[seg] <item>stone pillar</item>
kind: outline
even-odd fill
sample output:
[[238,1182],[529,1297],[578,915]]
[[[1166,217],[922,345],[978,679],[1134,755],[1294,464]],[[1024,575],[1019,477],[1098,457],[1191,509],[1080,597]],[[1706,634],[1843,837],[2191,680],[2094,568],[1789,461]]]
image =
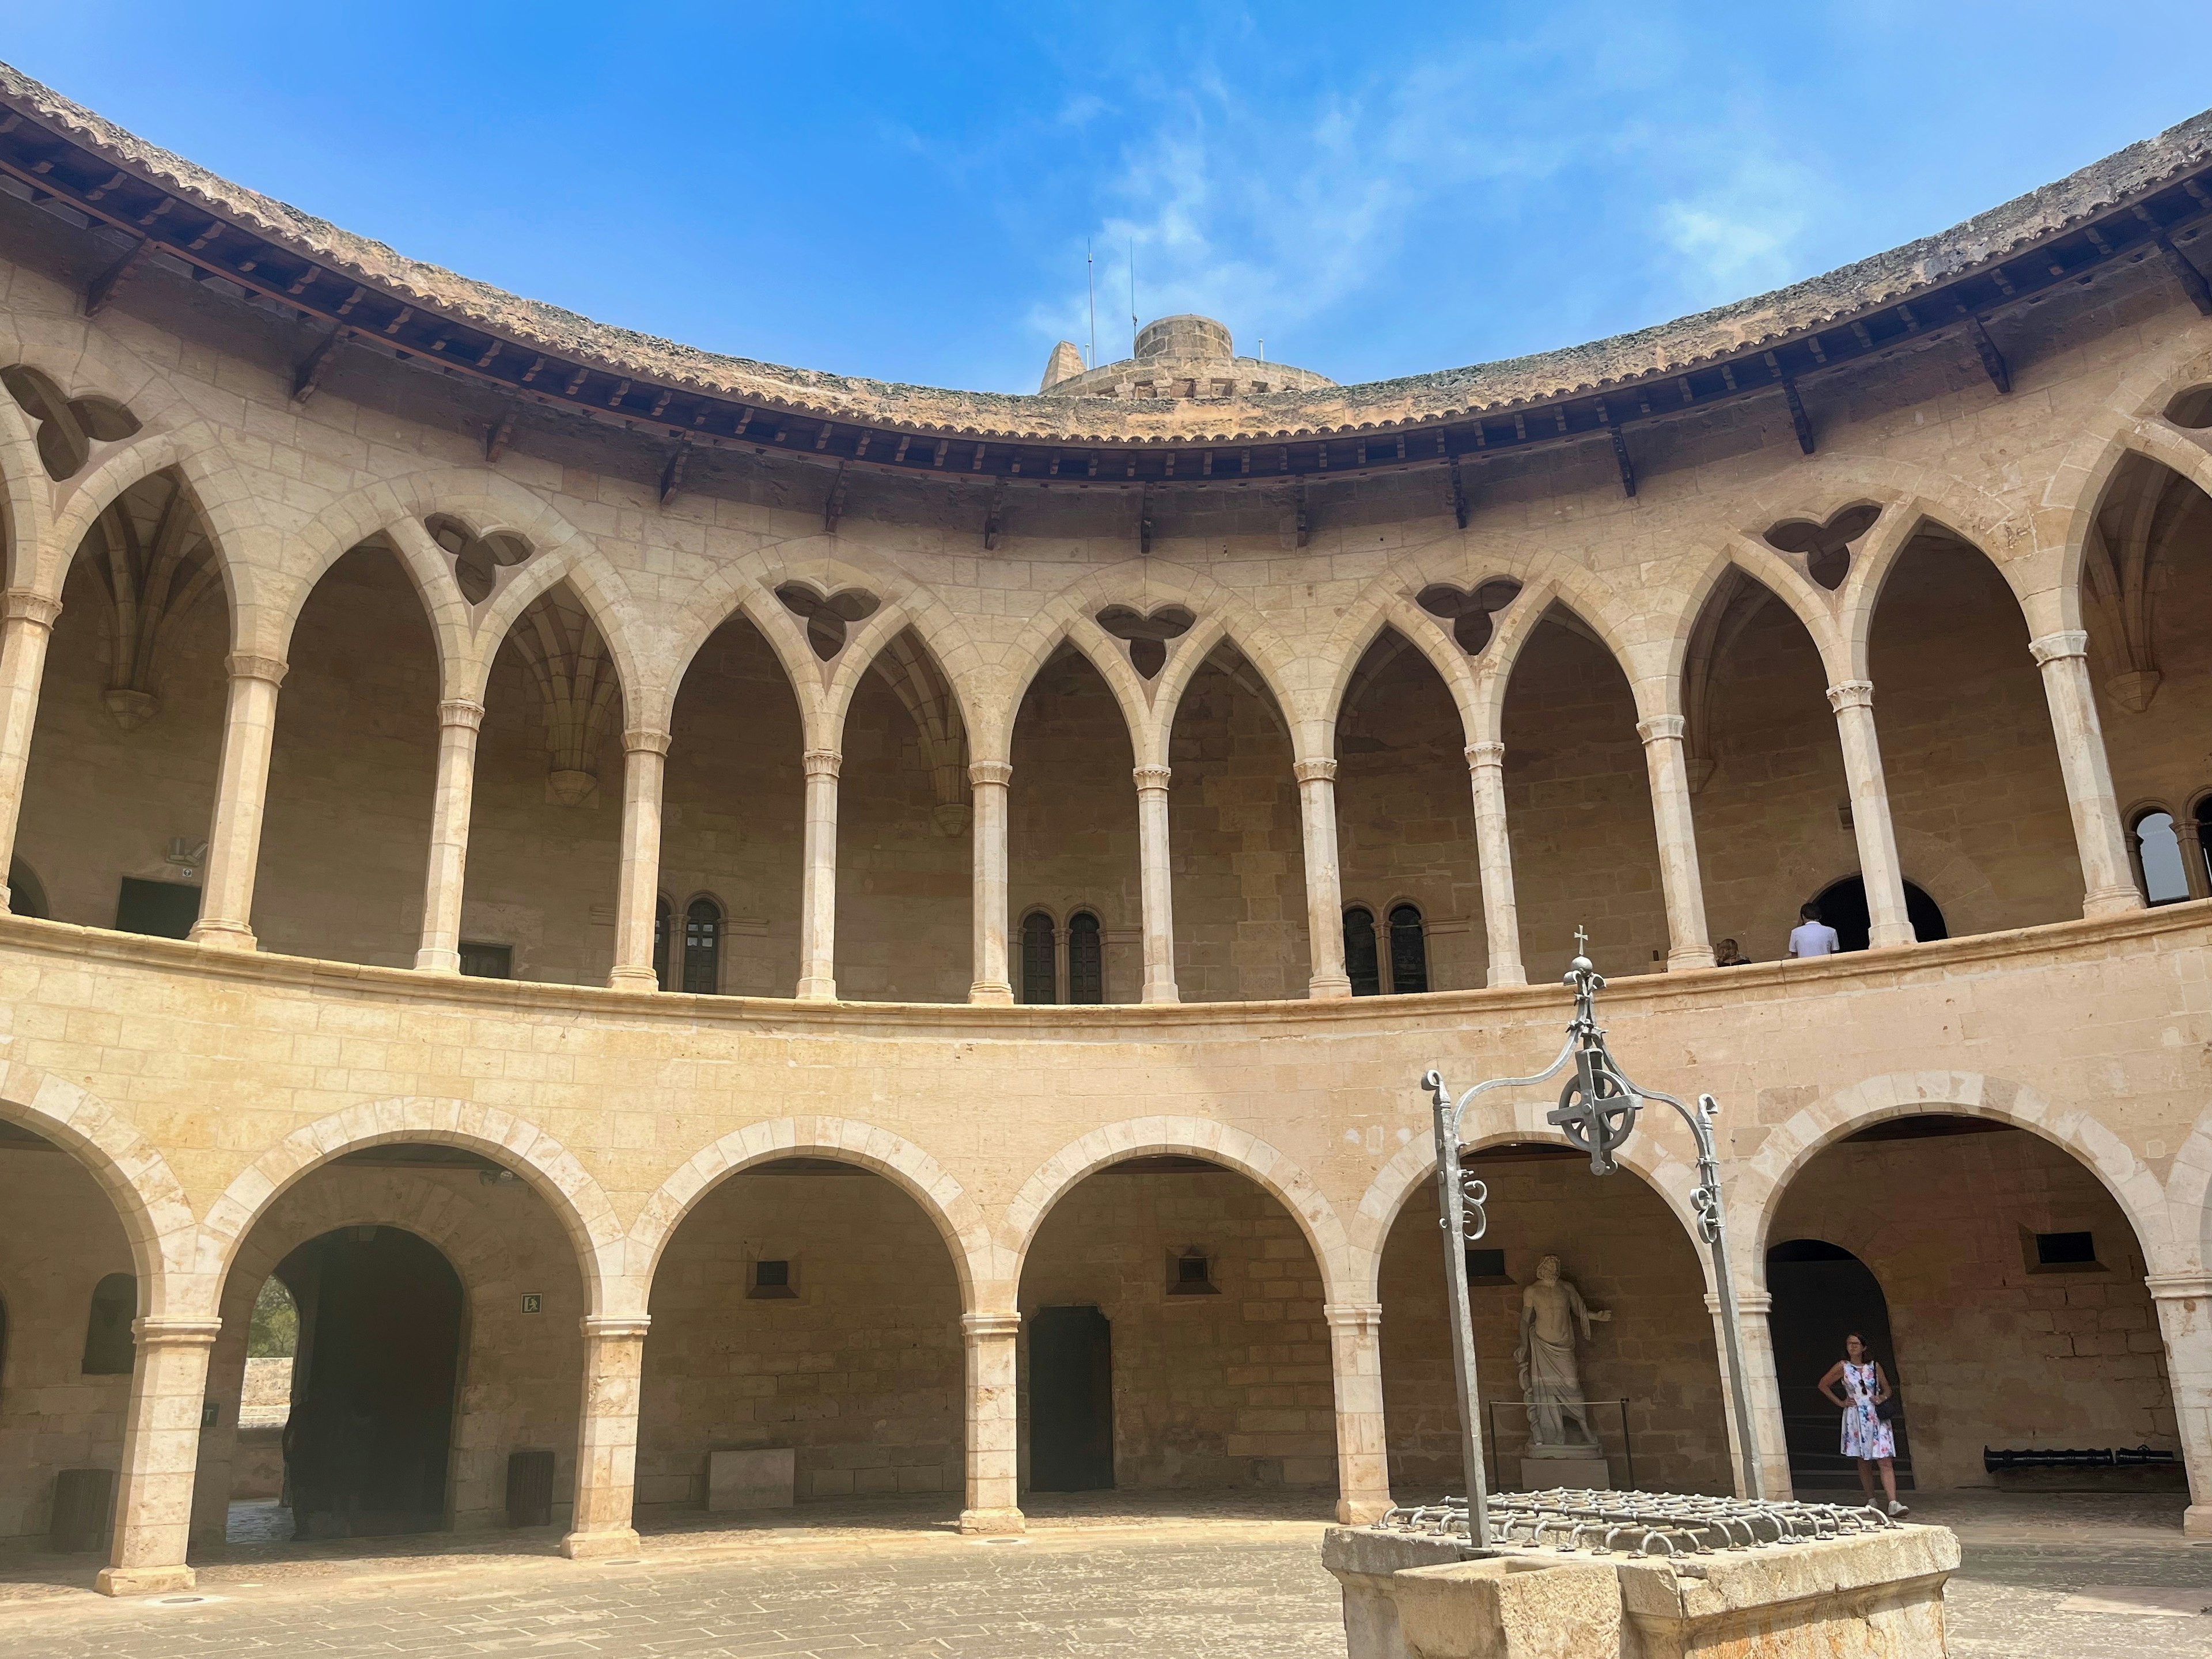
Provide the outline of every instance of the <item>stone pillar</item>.
[[1310,997],[1315,1000],[1348,998],[1352,993],[1344,957],[1342,904],[1334,790],[1337,761],[1316,757],[1295,762],[1294,773],[1299,786],[1310,937]]
[[610,988],[648,992],[659,989],[654,950],[665,757],[672,738],[665,729],[638,727],[625,731],[622,843],[617,888],[615,957],[609,980]]
[[1179,1002],[1175,971],[1168,792],[1172,770],[1164,763],[1135,767],[1133,775],[1137,787],[1145,973],[1140,1000],[1147,1005]]
[[975,1004],[1009,1005],[1014,1000],[1009,975],[1008,866],[1007,837],[1012,765],[1002,761],[976,761],[968,768],[974,809],[972,817],[973,852],[972,902],[974,916],[973,975],[969,1000]]
[[2029,647],[2042,676],[2083,872],[2085,916],[2118,914],[2142,908],[2145,901],[2133,875],[2089,677],[2085,630],[2065,630],[2033,640]]
[[966,1364],[965,1502],[957,1524],[963,1534],[1011,1535],[1025,1531],[1025,1521],[1018,1501],[1018,1424],[1017,1340],[1020,1316],[1013,1311],[963,1313],[962,1319]]
[[1340,1492],[1336,1518],[1346,1525],[1364,1525],[1377,1521],[1391,1505],[1379,1341],[1380,1304],[1328,1304],[1322,1310],[1330,1329]]
[[837,848],[837,783],[842,754],[834,750],[808,750],[802,755],[805,782],[801,933],[801,971],[796,994],[800,1000],[836,1000],[834,949]]
[[234,653],[228,658],[228,693],[215,811],[210,837],[200,914],[189,935],[193,941],[246,951],[256,948],[251,915],[279,690],[289,666],[281,659]]
[[1915,943],[1916,936],[1906,909],[1903,882],[1872,706],[1874,686],[1867,680],[1850,680],[1826,688],[1826,695],[1835,715],[1851,805],[1852,818],[1870,919],[1869,947],[1876,949]]
[[2180,1446],[2189,1482],[2191,1503],[2185,1514],[2183,1530],[2189,1536],[2212,1538],[2212,1273],[2152,1274],[2146,1279],[2158,1312]]
[[60,600],[26,589],[9,589],[0,602],[0,906],[9,902],[5,881],[12,859],[46,659],[52,626],[62,608]]
[[651,1319],[646,1316],[587,1315],[581,1320],[585,1346],[582,1395],[571,1530],[559,1546],[563,1557],[584,1560],[635,1556],[641,1547],[633,1519],[642,1350]]
[[1504,743],[1484,740],[1465,749],[1472,781],[1480,880],[1483,896],[1488,965],[1486,983],[1492,988],[1526,985],[1528,980],[1522,958],[1503,776]]
[[109,1596],[191,1589],[196,1575],[186,1563],[192,1494],[210,1351],[220,1328],[220,1320],[141,1316],[133,1324],[136,1352],[116,1497],[110,1565],[99,1573],[95,1587]]
[[[1788,1500],[1794,1495],[1769,1317],[1773,1297],[1767,1292],[1739,1289],[1737,1295],[1741,1353],[1758,1458],[1766,1500]],[[1742,1450],[1738,1442],[1732,1399],[1729,1395],[1723,1374],[1723,1404],[1733,1474],[1739,1495],[1748,1490],[1742,1475]],[[1716,1364],[1721,1364],[1726,1351],[1717,1295],[1708,1293],[1704,1301],[1714,1322]]]
[[2186,892],[2191,900],[2212,896],[2212,882],[2209,882],[2201,830],[2198,822],[2185,804],[2182,812],[2175,816],[2174,825],[2182,855]]
[[1637,729],[1645,748],[1670,943],[1666,963],[1669,969],[1712,966],[1714,959],[1707,933],[1683,739],[1686,720],[1680,714],[1662,714],[1639,721]]
[[415,965],[417,970],[457,974],[459,969],[459,947],[478,732],[484,712],[483,704],[471,700],[447,700],[440,704],[441,732],[422,936]]

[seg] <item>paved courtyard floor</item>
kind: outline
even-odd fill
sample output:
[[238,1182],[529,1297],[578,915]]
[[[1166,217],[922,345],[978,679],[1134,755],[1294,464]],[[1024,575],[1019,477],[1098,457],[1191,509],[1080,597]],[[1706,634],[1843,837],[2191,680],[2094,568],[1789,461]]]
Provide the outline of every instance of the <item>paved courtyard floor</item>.
[[[1026,1540],[999,1543],[960,1539],[936,1504],[808,1509],[806,1526],[691,1524],[656,1529],[639,1562],[581,1565],[558,1559],[551,1530],[292,1546],[236,1542],[209,1555],[192,1596],[112,1601],[86,1590],[92,1559],[0,1555],[0,1655],[62,1659],[170,1659],[170,1656],[532,1656],[532,1659],[805,1659],[809,1656],[1001,1659],[1069,1655],[1074,1659],[1342,1659],[1344,1646],[1334,1587],[1317,1562],[1325,1505],[1299,1493],[1254,1500],[1193,1499],[1160,1515],[1160,1494],[1038,1501]],[[2212,1603],[2212,1544],[2180,1539],[2179,1497],[1960,1495],[1924,1498],[1913,1516],[1957,1528],[1967,1557],[1950,1590],[1951,1652],[1960,1659],[2066,1659],[2110,1650],[2151,1659],[2211,1655]],[[242,1532],[269,1531],[268,1517],[246,1515]]]

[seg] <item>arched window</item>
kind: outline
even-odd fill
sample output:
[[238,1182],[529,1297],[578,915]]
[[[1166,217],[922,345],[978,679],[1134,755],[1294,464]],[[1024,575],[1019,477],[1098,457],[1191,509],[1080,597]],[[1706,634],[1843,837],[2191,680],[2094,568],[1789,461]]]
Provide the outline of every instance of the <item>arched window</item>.
[[2197,854],[2203,865],[2202,872],[2209,886],[2212,886],[2212,794],[2208,794],[2197,804],[2195,817],[2197,832]]
[[1392,992],[1400,994],[1425,992],[1429,988],[1425,929],[1420,911],[1412,904],[1394,906],[1389,915],[1389,955]]
[[719,906],[711,899],[702,897],[695,899],[687,906],[682,989],[689,994],[716,994],[720,988],[720,955],[722,915]]
[[1068,933],[1069,1002],[1075,1004],[1099,1005],[1103,1003],[1103,931],[1098,916],[1088,911],[1078,911],[1070,917]]
[[659,988],[665,991],[673,988],[671,977],[670,939],[672,921],[672,907],[668,898],[662,895],[656,901],[654,939],[653,960],[655,976]]
[[1354,996],[1379,994],[1382,991],[1376,932],[1373,915],[1364,908],[1354,907],[1344,912],[1344,945],[1346,971]]
[[100,1279],[92,1296],[81,1368],[83,1375],[129,1375],[133,1368],[135,1346],[131,1328],[137,1311],[135,1275],[118,1272]]
[[2133,834],[2139,875],[2147,902],[2154,906],[2179,901],[2189,896],[2179,838],[2171,814],[2161,809],[2142,812],[2134,821]]
[[1024,1004],[1048,1005],[1058,1002],[1054,924],[1050,915],[1039,910],[1026,915],[1021,925],[1021,976],[1020,1000]]

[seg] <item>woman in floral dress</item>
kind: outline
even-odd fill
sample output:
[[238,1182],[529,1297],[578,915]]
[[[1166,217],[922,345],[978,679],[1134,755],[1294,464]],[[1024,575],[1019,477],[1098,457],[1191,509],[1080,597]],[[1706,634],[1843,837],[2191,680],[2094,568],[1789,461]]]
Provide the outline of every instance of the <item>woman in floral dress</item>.
[[1895,1517],[1907,1513],[1907,1507],[1898,1501],[1893,1467],[1894,1439],[1891,1425],[1877,1413],[1876,1406],[1892,1398],[1892,1389],[1880,1364],[1869,1358],[1862,1334],[1853,1332],[1845,1336],[1844,1357],[1826,1373],[1818,1385],[1821,1393],[1842,1410],[1842,1454],[1855,1459],[1869,1504],[1875,1502],[1873,1472],[1878,1463],[1888,1514]]

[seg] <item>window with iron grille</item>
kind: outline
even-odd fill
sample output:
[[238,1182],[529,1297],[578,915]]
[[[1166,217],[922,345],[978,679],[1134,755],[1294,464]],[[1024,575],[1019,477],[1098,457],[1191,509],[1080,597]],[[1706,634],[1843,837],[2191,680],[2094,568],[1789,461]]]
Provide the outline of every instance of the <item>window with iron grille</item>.
[[683,990],[689,994],[714,994],[720,991],[720,954],[722,930],[722,913],[714,901],[702,897],[693,900],[687,908],[684,959]]

